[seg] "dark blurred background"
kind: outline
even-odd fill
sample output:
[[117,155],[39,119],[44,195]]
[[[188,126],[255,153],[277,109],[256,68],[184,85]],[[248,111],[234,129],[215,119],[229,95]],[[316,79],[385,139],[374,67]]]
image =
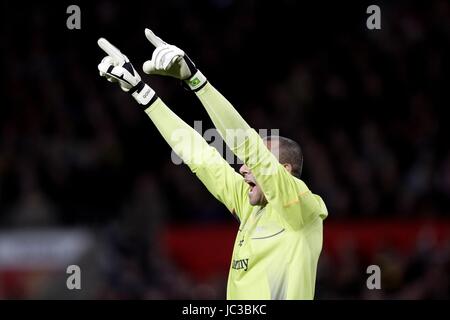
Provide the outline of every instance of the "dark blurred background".
[[[98,76],[97,65],[104,55],[95,42],[100,36],[107,38],[129,57],[138,71],[154,50],[144,37],[144,27],[149,27],[165,40],[184,49],[213,84],[233,103],[246,120],[255,128],[280,128],[280,134],[299,141],[305,154],[303,179],[328,205],[329,217],[325,222],[324,249],[318,268],[317,299],[399,299],[450,298],[450,239],[450,155],[446,109],[450,104],[450,3],[444,0],[424,1],[382,1],[353,3],[281,0],[277,1],[232,0],[98,1],[19,2],[1,1],[2,75],[0,121],[0,298],[62,298],[137,299],[224,298],[231,249],[237,225],[224,207],[214,199],[186,167],[172,164],[169,147],[131,97]],[[188,123],[203,120],[203,130],[213,127],[198,100],[173,80],[140,74],[165,102]],[[66,287],[66,265],[81,265],[83,290],[70,292]],[[382,267],[382,290],[366,289],[366,267],[372,264]],[[366,7],[372,3],[381,6],[382,30],[366,29]],[[66,29],[67,7],[73,3],[81,7],[81,30]]]

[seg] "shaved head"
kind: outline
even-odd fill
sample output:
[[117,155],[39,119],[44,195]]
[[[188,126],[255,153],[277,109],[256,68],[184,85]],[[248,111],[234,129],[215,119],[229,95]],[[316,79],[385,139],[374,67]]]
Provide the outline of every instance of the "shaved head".
[[302,172],[303,160],[303,154],[301,148],[299,144],[293,140],[285,137],[279,136],[268,136],[263,139],[269,149],[276,154],[276,149],[278,149],[278,159],[281,164],[289,164],[291,167],[291,174],[298,178],[300,178]]

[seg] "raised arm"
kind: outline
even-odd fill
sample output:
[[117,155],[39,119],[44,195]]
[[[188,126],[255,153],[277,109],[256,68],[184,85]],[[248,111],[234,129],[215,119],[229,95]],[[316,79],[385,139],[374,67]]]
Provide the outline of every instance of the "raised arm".
[[319,214],[326,214],[322,200],[312,194],[304,183],[290,174],[266,146],[260,136],[246,122],[226,98],[212,86],[182,50],[163,41],[152,32],[146,28],[146,37],[156,47],[151,60],[145,62],[143,68],[146,73],[153,74],[167,75],[182,80],[186,88],[195,92],[224,140],[237,157],[241,159],[251,171],[269,203],[280,210],[289,224],[296,228],[300,227]]
[[216,127],[233,152],[245,163],[252,173],[269,203],[278,208],[284,219],[294,228],[298,228],[306,224],[324,209],[323,201],[311,193],[305,183],[290,174],[273,153],[267,148],[259,134],[249,126],[227,99],[208,83],[196,93]]
[[231,213],[241,220],[244,213],[244,209],[242,204],[242,200],[248,188],[243,179],[225,160],[214,147],[210,146],[199,133],[187,124],[168,108],[160,98],[154,104],[145,110],[145,111],[163,137],[173,150],[202,182],[211,193],[228,208]]
[[98,67],[101,75],[111,82],[118,82],[123,91],[130,93],[141,106],[164,138],[174,151],[189,167],[198,177],[212,194],[220,201],[236,216],[241,220],[243,211],[241,203],[247,187],[243,179],[221,156],[217,150],[206,142],[197,131],[188,125],[167,107],[162,100],[158,98],[154,90],[144,83],[126,56],[105,39],[101,38],[98,42],[99,46],[108,54],[102,60]]

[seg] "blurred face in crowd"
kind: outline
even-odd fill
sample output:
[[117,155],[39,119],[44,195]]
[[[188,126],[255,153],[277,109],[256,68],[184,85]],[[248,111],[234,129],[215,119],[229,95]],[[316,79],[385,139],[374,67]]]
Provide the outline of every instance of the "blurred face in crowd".
[[[255,206],[265,206],[267,203],[265,196],[255,178],[249,168],[245,164],[240,167],[239,172],[243,176],[245,181],[250,187],[248,194],[249,198],[250,205]],[[280,154],[279,151],[279,144],[277,140],[264,140],[265,144],[270,151],[276,155]],[[282,165],[287,169],[290,174],[292,170],[291,164],[287,163]]]

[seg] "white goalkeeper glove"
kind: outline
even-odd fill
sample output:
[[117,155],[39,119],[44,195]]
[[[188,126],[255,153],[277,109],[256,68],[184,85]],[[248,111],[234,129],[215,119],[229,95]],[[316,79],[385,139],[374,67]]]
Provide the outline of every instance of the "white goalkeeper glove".
[[129,59],[114,46],[105,39],[100,37],[98,44],[108,55],[104,57],[98,67],[101,76],[104,76],[109,82],[118,82],[122,90],[130,93],[139,104],[146,106],[153,102],[157,97],[153,89],[143,82],[141,80],[140,76],[129,61]]
[[146,28],[145,33],[146,38],[156,47],[152,55],[152,59],[147,61],[143,65],[143,71],[148,74],[152,74],[170,76],[182,80],[187,88],[193,91],[198,91],[207,83],[207,79],[196,67],[184,51],[173,45],[168,44],[154,34],[151,30]]

